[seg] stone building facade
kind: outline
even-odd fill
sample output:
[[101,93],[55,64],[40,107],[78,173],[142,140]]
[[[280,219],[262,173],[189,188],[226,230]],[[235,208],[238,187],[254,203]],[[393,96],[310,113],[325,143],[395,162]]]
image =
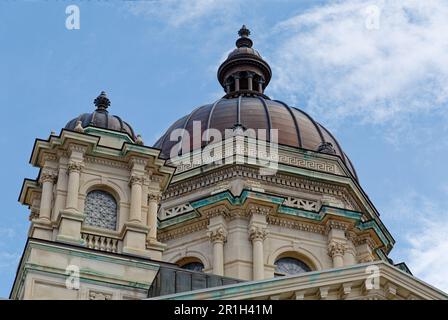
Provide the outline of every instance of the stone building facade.
[[218,69],[218,79],[225,91],[224,97],[212,103],[199,107],[174,123],[153,147],[148,147],[128,123],[108,112],[110,102],[104,91],[95,100],[96,111],[71,119],[59,135],[51,134],[46,140],[36,139],[30,163],[40,169],[38,179],[24,181],[19,200],[31,210],[29,236],[11,293],[11,299],[372,299],[447,299],[446,294],[413,277],[405,264],[395,264],[387,257],[394,244],[394,239],[382,222],[379,213],[360,185],[354,166],[331,133],[303,111],[278,100],[271,100],[264,92],[272,76],[270,66],[253,47],[249,30],[243,26],[234,50]]

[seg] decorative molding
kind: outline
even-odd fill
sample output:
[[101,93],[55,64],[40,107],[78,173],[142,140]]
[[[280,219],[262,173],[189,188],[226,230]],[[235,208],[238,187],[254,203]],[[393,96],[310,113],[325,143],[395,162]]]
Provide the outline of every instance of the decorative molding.
[[230,167],[221,168],[196,176],[192,177],[185,181],[181,181],[171,184],[163,196],[164,200],[178,197],[184,194],[188,194],[205,187],[218,186],[223,185],[223,181],[235,178],[241,178],[245,179],[248,185],[256,183],[259,187],[265,188],[265,186],[281,186],[281,188],[290,190],[296,193],[298,189],[308,192],[313,192],[320,195],[327,194],[337,198],[341,198],[347,209],[359,211],[360,207],[351,195],[346,187],[317,181],[313,181],[295,176],[278,173],[271,176],[261,175],[257,169],[252,168],[242,165],[234,165]]
[[331,257],[338,256],[343,256],[346,250],[346,244],[345,244],[341,242],[332,240],[332,241],[329,242],[328,247],[328,252]]
[[136,175],[132,175],[130,178],[129,183],[130,185],[134,185],[138,184],[139,185],[143,185],[144,181],[144,177],[142,176]]
[[257,226],[251,226],[249,230],[249,240],[252,241],[264,241],[265,237],[266,238],[268,233],[265,227]]
[[160,202],[162,197],[161,192],[157,192],[151,191],[148,193],[148,201],[154,201],[158,203]]
[[108,159],[104,158],[90,156],[86,156],[85,158],[85,162],[101,165],[117,168],[129,170],[129,166],[128,163],[121,162]]
[[254,204],[250,204],[247,209],[248,214],[249,216],[252,215],[257,214],[265,216],[267,216],[271,214],[273,210],[271,207],[268,207]]
[[213,230],[209,230],[207,233],[207,235],[212,243],[219,242],[225,242],[227,238],[227,234],[226,230],[222,227],[219,227]]
[[267,221],[269,224],[296,230],[305,231],[320,234],[325,234],[325,227],[321,225],[313,224],[289,219],[281,218],[277,216],[268,216]]
[[41,158],[43,162],[48,161],[56,161],[58,160],[58,156],[57,155],[52,153],[45,152],[43,153]]
[[193,211],[194,209],[189,203],[185,203],[180,205],[166,209],[162,209],[160,215],[161,220],[174,217],[185,213]]
[[47,169],[45,169],[41,171],[39,182],[41,183],[48,182],[55,183],[57,179],[58,175],[55,171]]
[[181,237],[185,235],[200,231],[208,228],[208,219],[204,219],[194,223],[193,223],[177,228],[165,231],[159,231],[158,234],[158,241],[163,242],[164,242],[177,238]]
[[83,145],[80,145],[71,143],[70,145],[69,143],[68,150],[71,152],[78,152],[84,154],[85,154],[87,150],[87,146]]
[[330,230],[334,229],[346,231],[352,226],[348,223],[337,220],[328,220],[326,224],[325,229],[326,234],[327,234],[331,231]]
[[286,206],[301,209],[309,211],[313,211],[317,212],[319,209],[319,205],[318,201],[309,200],[292,197],[288,197],[284,200],[283,205]]
[[222,215],[223,216],[227,218],[231,216],[230,212],[227,207],[226,207],[222,205],[218,205],[220,206],[215,206],[211,208],[203,210],[203,214],[208,218],[210,218]]
[[131,168],[135,165],[141,165],[145,167],[148,165],[148,160],[142,158],[136,157],[131,157],[129,160],[129,164],[131,167]]
[[67,168],[69,172],[76,172],[80,173],[82,170],[84,166],[83,163],[74,161],[72,161],[68,164]]
[[377,246],[375,242],[370,236],[366,235],[362,235],[355,238],[353,242],[355,246],[364,245],[362,244],[367,244],[371,251],[375,250],[375,249]]
[[92,291],[92,289],[89,293],[89,300],[112,300],[113,295],[111,293],[107,293],[96,291]]

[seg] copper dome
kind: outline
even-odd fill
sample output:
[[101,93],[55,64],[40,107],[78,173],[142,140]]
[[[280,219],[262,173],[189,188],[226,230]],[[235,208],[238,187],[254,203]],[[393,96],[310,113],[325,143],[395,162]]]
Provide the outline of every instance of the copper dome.
[[[344,152],[335,138],[326,128],[312,119],[308,114],[301,110],[290,106],[280,101],[267,99],[261,96],[251,97],[241,96],[237,98],[223,98],[212,104],[208,104],[197,108],[189,114],[177,120],[153,146],[161,150],[162,156],[169,158],[172,147],[179,141],[170,141],[171,132],[176,129],[184,129],[190,134],[190,146],[193,146],[193,139],[198,138],[193,136],[193,121],[201,121],[201,136],[206,129],[213,128],[219,130],[224,137],[225,130],[240,125],[245,128],[260,129],[278,129],[278,143],[286,146],[306,149],[339,156],[357,180],[356,172],[351,162]],[[203,142],[201,147],[205,146],[207,142]]]
[[136,137],[134,131],[130,125],[119,117],[115,115],[110,115],[107,109],[110,105],[110,101],[107,97],[105,92],[103,91],[94,101],[96,108],[96,110],[91,113],[86,113],[82,114],[75,118],[71,120],[66,124],[65,129],[75,130],[78,122],[80,121],[83,128],[90,126],[126,133],[133,141],[136,141]]
[[[202,141],[202,135],[206,130],[211,128],[219,130],[224,138],[226,129],[241,127],[247,129],[265,129],[268,134],[270,129],[278,129],[278,144],[286,146],[305,149],[339,156],[356,179],[357,175],[352,164],[341,148],[338,142],[327,129],[312,119],[308,114],[301,110],[290,106],[280,101],[272,100],[264,94],[264,90],[268,84],[272,75],[270,66],[252,46],[254,42],[249,38],[250,32],[244,25],[238,32],[240,37],[236,42],[236,48],[220,66],[217,73],[218,80],[226,92],[225,96],[217,102],[199,107],[189,114],[176,121],[159,140],[153,146],[161,150],[161,155],[166,158],[170,157],[171,150],[179,141],[170,141],[171,133],[177,129],[183,129],[187,131],[190,137],[190,145],[193,150],[204,146],[208,143],[203,141],[201,145],[194,145],[192,141]],[[193,137],[193,122],[199,121],[201,128],[200,136]],[[182,150],[175,150],[175,153],[182,152]],[[183,138],[187,137],[186,132]]]

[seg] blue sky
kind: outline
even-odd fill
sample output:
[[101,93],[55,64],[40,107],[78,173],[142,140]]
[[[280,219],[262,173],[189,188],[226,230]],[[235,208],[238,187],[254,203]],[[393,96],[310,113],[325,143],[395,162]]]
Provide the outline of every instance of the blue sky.
[[[234,44],[236,33],[243,23],[251,28],[254,45],[271,65],[274,77],[266,92],[270,96],[304,109],[334,133],[355,165],[362,185],[380,212],[384,222],[397,241],[391,256],[396,262],[405,261],[418,277],[448,292],[448,217],[445,207],[448,203],[448,172],[446,167],[448,119],[447,105],[448,93],[448,5],[447,1],[292,1],[181,0],[175,1],[111,1],[0,1],[0,106],[2,113],[0,142],[3,155],[0,159],[2,207],[0,214],[0,297],[8,296],[29,227],[28,210],[16,201],[24,177],[35,178],[38,172],[27,163],[35,138],[47,138],[52,130],[59,132],[66,122],[81,113],[93,110],[93,100],[101,90],[107,91],[112,103],[110,111],[131,123],[147,144],[152,144],[172,122],[199,105],[209,103],[223,94],[216,78],[217,67]],[[67,30],[65,8],[71,4],[80,6],[80,30]],[[374,27],[367,27],[373,16]]]

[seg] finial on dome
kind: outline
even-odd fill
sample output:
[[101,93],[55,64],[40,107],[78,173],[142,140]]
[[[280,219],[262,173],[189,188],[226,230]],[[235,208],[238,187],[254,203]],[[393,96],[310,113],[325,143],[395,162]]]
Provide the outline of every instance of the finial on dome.
[[238,30],[238,35],[241,37],[248,37],[250,34],[250,30],[245,26],[247,25],[243,25],[239,31]]
[[98,97],[94,100],[94,103],[97,108],[97,110],[106,110],[110,105],[110,101],[105,92],[106,91],[102,91]]
[[238,34],[240,37],[236,42],[236,46],[239,48],[243,47],[247,47],[251,48],[253,44],[252,40],[249,37],[250,33],[251,33],[249,29],[248,29],[244,24],[238,32]]

